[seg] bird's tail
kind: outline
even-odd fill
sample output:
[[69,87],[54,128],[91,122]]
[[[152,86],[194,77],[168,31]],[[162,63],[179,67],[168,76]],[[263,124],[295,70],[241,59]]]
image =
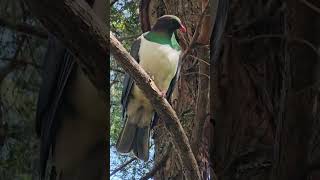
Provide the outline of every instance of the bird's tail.
[[149,157],[149,140],[150,130],[150,126],[148,125],[147,127],[139,128],[138,126],[135,138],[133,145],[133,152],[136,157],[145,161],[148,161]]
[[135,124],[131,123],[132,122],[138,122],[143,118],[149,117],[143,113],[147,113],[141,109],[136,112],[137,113],[127,119],[125,125],[122,130],[118,139],[116,146],[118,152],[123,153],[129,153],[132,149],[135,156],[140,159],[146,161],[149,159],[149,143],[150,127],[149,123],[146,127],[139,127]]

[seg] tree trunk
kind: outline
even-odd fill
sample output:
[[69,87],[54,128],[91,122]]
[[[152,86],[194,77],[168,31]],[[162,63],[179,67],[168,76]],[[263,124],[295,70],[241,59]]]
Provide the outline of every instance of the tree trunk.
[[[314,33],[319,31],[319,14],[309,8],[300,1],[259,1],[249,0],[247,1],[232,1],[230,15],[226,31],[223,40],[223,47],[217,62],[213,68],[211,76],[214,82],[211,86],[214,95],[211,100],[214,106],[212,106],[214,126],[214,135],[210,142],[211,161],[219,179],[226,180],[262,180],[269,179],[273,180],[306,179],[312,175],[316,180],[317,172],[307,172],[314,170],[319,163],[312,163],[316,166],[310,167],[310,161],[317,162],[316,158],[319,153],[319,148],[314,147],[313,154],[310,146],[318,140],[317,133],[319,117],[317,81],[319,81],[319,67],[318,63],[319,57],[314,47],[319,47],[319,35]],[[318,5],[315,1],[310,1]]]
[[212,109],[214,125],[214,135],[210,142],[210,148],[211,161],[219,179],[244,179],[248,180],[255,179],[259,180],[268,179],[271,165],[274,130],[275,112],[279,95],[279,80],[281,77],[279,64],[280,56],[281,40],[265,39],[251,40],[246,37],[254,37],[260,34],[275,33],[281,32],[281,27],[280,14],[275,14],[275,19],[264,15],[270,11],[268,3],[264,4],[260,4],[256,1],[232,1],[226,32],[223,39],[223,46],[221,54],[212,68],[211,76],[214,80],[211,84],[213,95],[211,99],[213,103]]
[[319,33],[314,34],[319,27],[320,18],[319,13],[309,10],[311,9],[297,1],[287,1],[287,10],[285,34],[289,36],[285,51],[285,66],[287,66],[283,86],[285,90],[283,103],[284,107],[283,111],[279,116],[277,128],[275,150],[273,166],[271,177],[272,180],[279,180],[286,179],[297,180],[308,179],[308,169],[309,157],[310,141],[312,133],[315,117],[315,110],[318,99],[319,90],[314,87],[320,79],[319,72],[320,68],[319,63],[319,54],[303,43],[295,42],[295,39],[302,39],[314,45],[319,46],[320,42],[320,37]]

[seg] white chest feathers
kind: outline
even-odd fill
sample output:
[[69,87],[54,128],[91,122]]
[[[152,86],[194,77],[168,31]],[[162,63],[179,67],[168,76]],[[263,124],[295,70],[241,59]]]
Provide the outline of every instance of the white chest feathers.
[[144,69],[154,80],[156,84],[160,90],[167,90],[171,81],[176,73],[179,59],[180,52],[172,48],[168,45],[163,45],[146,40],[142,35],[141,40],[139,55],[140,62],[139,63]]

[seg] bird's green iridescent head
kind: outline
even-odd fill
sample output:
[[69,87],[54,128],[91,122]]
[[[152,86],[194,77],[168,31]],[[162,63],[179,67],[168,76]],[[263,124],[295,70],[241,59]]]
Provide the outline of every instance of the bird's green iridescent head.
[[165,15],[158,18],[158,19],[155,24],[152,28],[151,31],[156,32],[165,32],[169,34],[171,34],[178,29],[182,32],[184,33],[186,32],[186,28],[185,27],[182,23],[180,19],[176,16],[172,15]]

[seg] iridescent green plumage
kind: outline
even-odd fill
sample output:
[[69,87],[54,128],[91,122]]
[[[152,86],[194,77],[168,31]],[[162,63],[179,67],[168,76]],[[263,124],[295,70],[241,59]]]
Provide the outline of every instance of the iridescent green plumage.
[[166,34],[157,32],[148,32],[143,36],[148,40],[157,43],[166,45],[165,44],[169,45],[174,49],[179,50],[177,51],[181,50],[181,48],[177,41],[176,36],[175,38],[175,33],[172,33],[171,37]]

